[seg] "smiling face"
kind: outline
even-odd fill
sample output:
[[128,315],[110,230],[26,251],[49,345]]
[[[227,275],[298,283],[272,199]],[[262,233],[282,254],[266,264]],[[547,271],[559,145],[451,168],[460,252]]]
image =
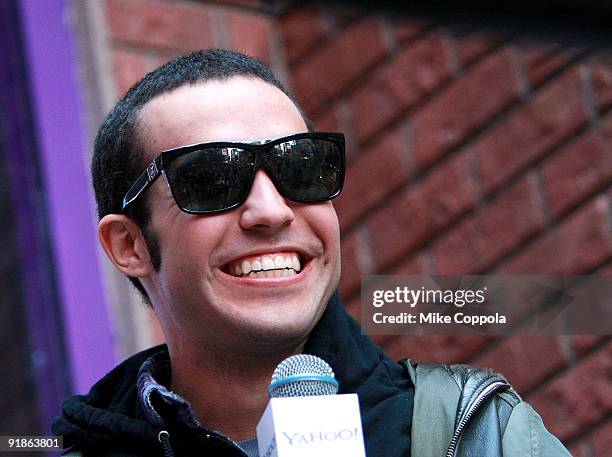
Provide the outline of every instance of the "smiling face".
[[[340,273],[339,232],[337,217],[331,202],[304,204],[289,202],[281,196],[265,172],[259,169],[246,202],[236,209],[218,215],[196,216],[183,213],[175,203],[165,180],[159,179],[147,192],[147,201],[151,211],[150,228],[157,238],[161,252],[161,269],[141,279],[147,290],[171,348],[194,344],[205,348],[259,352],[299,348],[317,322],[337,285]],[[138,134],[151,161],[159,151],[195,143],[229,140],[247,142],[308,131],[294,103],[276,87],[256,78],[234,77],[226,80],[183,86],[153,99],[141,110]]]

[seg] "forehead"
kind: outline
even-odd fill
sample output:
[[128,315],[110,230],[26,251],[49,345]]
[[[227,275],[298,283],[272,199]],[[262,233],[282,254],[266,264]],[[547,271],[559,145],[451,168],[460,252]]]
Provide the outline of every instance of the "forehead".
[[307,131],[304,120],[293,102],[278,88],[257,78],[235,77],[225,80],[215,80],[202,83],[185,85],[156,97],[147,103],[139,113],[138,131],[139,137],[149,155],[167,149],[200,142],[231,140],[236,141],[250,141],[265,138],[277,137]]

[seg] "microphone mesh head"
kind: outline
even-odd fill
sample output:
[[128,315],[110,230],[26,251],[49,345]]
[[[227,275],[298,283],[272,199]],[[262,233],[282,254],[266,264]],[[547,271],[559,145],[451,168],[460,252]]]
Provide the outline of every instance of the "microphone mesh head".
[[276,398],[285,397],[306,396],[335,395],[338,390],[338,383],[334,378],[334,373],[331,367],[325,361],[318,357],[307,354],[299,354],[290,357],[281,362],[277,367],[273,373],[269,390],[270,396]]

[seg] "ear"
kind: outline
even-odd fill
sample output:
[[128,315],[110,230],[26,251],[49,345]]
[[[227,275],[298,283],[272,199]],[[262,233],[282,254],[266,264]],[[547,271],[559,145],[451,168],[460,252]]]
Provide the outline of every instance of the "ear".
[[144,277],[150,275],[152,271],[152,266],[149,253],[144,238],[140,229],[137,224],[125,215],[117,214],[110,214],[105,216],[100,220],[98,228],[100,241],[105,252],[116,268],[126,275],[133,277]]

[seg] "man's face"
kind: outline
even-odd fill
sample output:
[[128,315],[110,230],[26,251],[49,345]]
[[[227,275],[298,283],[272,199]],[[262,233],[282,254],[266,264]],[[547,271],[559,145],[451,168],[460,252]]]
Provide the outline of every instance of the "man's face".
[[[287,201],[278,192],[265,172],[259,170],[246,202],[236,209],[217,215],[195,216],[184,213],[176,205],[164,179],[159,179],[148,192],[148,204],[151,210],[150,227],[159,242],[161,253],[161,268],[144,281],[170,346],[186,343],[228,349],[229,345],[256,353],[282,347],[300,346],[319,319],[338,282],[340,272],[339,231],[337,218],[332,203],[300,204]],[[184,86],[151,100],[141,111],[139,134],[150,160],[160,151],[194,143],[230,140],[248,142],[308,131],[302,117],[290,99],[277,88],[257,78],[234,77],[227,80]],[[291,264],[300,273],[256,273],[252,278],[241,275],[246,270],[282,266]]]

